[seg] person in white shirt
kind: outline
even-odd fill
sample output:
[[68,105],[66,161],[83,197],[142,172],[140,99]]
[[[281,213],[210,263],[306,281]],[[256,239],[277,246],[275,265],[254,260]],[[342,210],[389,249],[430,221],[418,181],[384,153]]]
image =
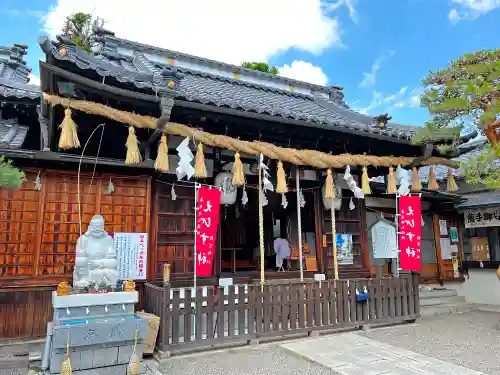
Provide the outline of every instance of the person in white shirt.
[[273,243],[274,251],[276,255],[276,266],[278,269],[278,271],[284,271],[283,264],[284,260],[288,260],[290,256],[290,246],[288,242],[285,238],[277,237],[279,238],[275,238]]

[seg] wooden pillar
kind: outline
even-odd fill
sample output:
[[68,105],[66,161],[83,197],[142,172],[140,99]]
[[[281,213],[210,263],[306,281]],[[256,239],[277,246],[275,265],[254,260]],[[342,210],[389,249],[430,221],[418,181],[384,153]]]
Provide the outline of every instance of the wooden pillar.
[[433,228],[435,245],[436,251],[437,265],[440,282],[444,279],[444,266],[442,256],[442,251],[440,241],[439,215],[433,215]]
[[325,273],[325,261],[323,243],[322,236],[323,238],[323,208],[320,189],[316,189],[313,191],[314,203],[315,231],[316,256],[318,264],[317,268],[319,272]]

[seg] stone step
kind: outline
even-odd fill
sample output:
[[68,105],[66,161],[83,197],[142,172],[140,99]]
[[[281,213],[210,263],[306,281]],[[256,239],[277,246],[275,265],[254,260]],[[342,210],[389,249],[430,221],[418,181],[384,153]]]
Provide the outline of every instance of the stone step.
[[420,308],[420,314],[422,318],[454,314],[465,313],[478,310],[476,305],[469,303],[463,302],[461,303],[453,303],[440,305],[428,306],[424,306]]
[[15,356],[8,355],[0,357],[0,370],[28,369],[28,356]]
[[463,303],[465,302],[465,298],[461,296],[451,296],[449,297],[440,297],[428,298],[420,299],[420,306],[435,306],[449,304]]
[[421,300],[423,299],[441,297],[452,297],[457,296],[457,291],[452,289],[439,289],[427,290],[423,289],[419,291],[419,295]]

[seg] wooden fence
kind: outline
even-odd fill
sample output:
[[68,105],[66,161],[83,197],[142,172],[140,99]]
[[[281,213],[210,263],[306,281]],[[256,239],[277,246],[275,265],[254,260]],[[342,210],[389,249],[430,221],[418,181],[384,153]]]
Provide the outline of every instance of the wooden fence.
[[285,338],[291,335],[306,334],[316,332],[381,324],[389,324],[413,321],[419,317],[418,275],[399,278],[327,281],[298,284],[264,285],[263,291],[260,285],[238,285],[225,288],[198,288],[194,294],[190,287],[183,290],[173,289],[168,285],[146,284],[144,304],[146,311],[161,317],[160,329],[157,343],[161,351],[168,353],[191,351],[224,345],[239,344],[263,338]]

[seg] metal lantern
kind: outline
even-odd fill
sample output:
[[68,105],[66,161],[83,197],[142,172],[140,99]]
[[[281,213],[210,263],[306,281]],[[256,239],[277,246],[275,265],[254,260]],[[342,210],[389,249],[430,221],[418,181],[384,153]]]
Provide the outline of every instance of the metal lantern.
[[237,188],[232,184],[232,180],[233,174],[229,172],[221,172],[216,176],[215,181],[215,186],[221,188],[222,192],[221,197],[221,205],[231,205],[236,202],[237,194]]

